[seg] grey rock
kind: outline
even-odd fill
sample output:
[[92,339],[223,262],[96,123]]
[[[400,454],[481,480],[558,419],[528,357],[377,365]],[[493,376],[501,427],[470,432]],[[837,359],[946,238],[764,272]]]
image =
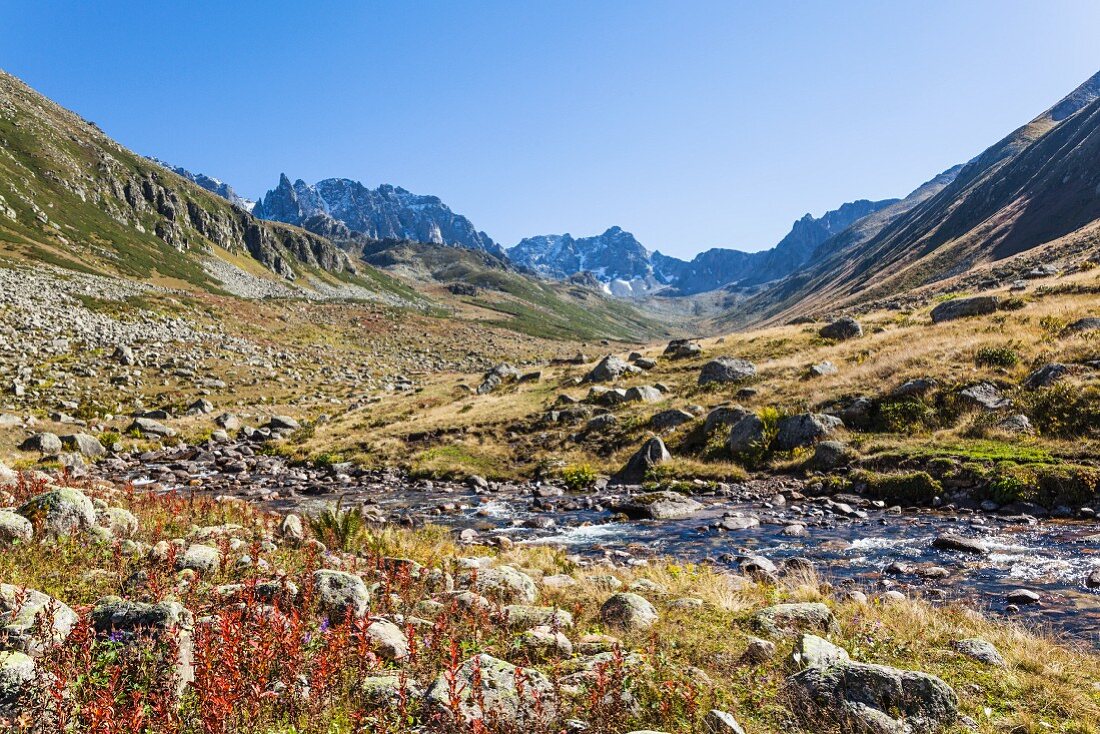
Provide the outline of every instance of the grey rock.
[[716,709],[711,709],[705,716],[703,722],[703,729],[706,734],[745,734],[745,731],[732,715],[727,712]]
[[740,457],[753,451],[766,449],[767,438],[765,422],[756,414],[750,413],[743,417],[732,426],[726,444],[733,457]]
[[507,603],[533,604],[538,598],[537,586],[530,576],[510,566],[503,565],[493,568],[481,568],[460,574],[456,579],[456,588],[475,591],[480,594]]
[[1007,663],[993,644],[981,638],[970,638],[957,641],[952,646],[961,654],[990,666],[1003,668],[1007,667]]
[[61,441],[64,446],[75,450],[85,457],[92,458],[97,458],[103,456],[107,453],[106,450],[97,438],[85,433],[77,433],[69,435],[62,436]]
[[943,550],[949,550],[970,553],[976,555],[985,555],[989,552],[987,546],[979,540],[962,536],[952,533],[945,533],[938,536],[932,541],[932,547]]
[[1065,336],[1095,331],[1100,331],[1100,317],[1087,317],[1076,320],[1064,328],[1061,335]]
[[839,632],[839,627],[830,609],[825,604],[817,602],[777,604],[759,611],[753,616],[753,624],[761,631],[771,636],[785,636],[808,631],[819,631],[833,633]]
[[995,312],[999,308],[1000,300],[997,296],[976,296],[978,297],[952,299],[939,304],[931,312],[932,323],[940,323],[966,317],[989,314]]
[[[535,728],[547,725],[556,716],[557,704],[554,687],[544,675],[535,669],[524,668],[522,690],[516,685],[519,673],[514,665],[486,654],[481,654],[465,661],[454,673],[454,681],[448,680],[447,673],[440,673],[426,693],[428,707],[446,719],[457,714],[466,725],[476,720],[493,721],[503,727],[512,728],[520,725]],[[456,690],[459,701],[459,712],[451,711],[450,693]]]
[[703,505],[691,498],[678,492],[668,491],[658,491],[632,497],[626,501],[615,506],[615,510],[622,512],[633,518],[660,520],[676,520],[689,518],[702,509]]
[[135,432],[147,439],[160,439],[173,437],[177,434],[175,430],[151,418],[139,417],[134,420],[127,429],[127,432]]
[[300,423],[292,417],[281,415],[276,415],[270,417],[267,427],[274,431],[293,431],[300,429]]
[[20,711],[26,696],[30,694],[31,685],[35,678],[35,665],[33,659],[22,652],[11,650],[0,652],[0,717],[7,715],[13,716]]
[[601,620],[609,626],[635,630],[650,628],[658,619],[658,614],[652,604],[643,597],[631,592],[620,592],[607,599],[601,607],[600,614]]
[[1020,605],[1025,604],[1038,604],[1041,600],[1040,595],[1033,591],[1026,589],[1017,589],[1009,592],[1005,595],[1006,601],[1012,604]]
[[0,510],[0,545],[6,545],[15,542],[29,542],[33,537],[33,524],[26,518],[9,510]]
[[789,451],[810,446],[830,435],[836,429],[843,426],[843,422],[839,418],[822,414],[807,413],[784,418],[779,421],[775,441],[775,447],[781,451]]
[[710,411],[707,415],[704,425],[704,434],[709,437],[715,431],[722,427],[731,426],[735,425],[745,417],[753,414],[740,406],[720,406]]
[[624,374],[635,369],[622,359],[614,355],[607,355],[588,373],[584,379],[587,382],[606,382],[615,380]]
[[959,392],[959,397],[974,406],[991,411],[1009,407],[1012,405],[1012,401],[1008,399],[992,384],[983,382],[967,387]]
[[695,417],[689,412],[679,409],[670,409],[654,414],[649,421],[649,425],[656,430],[667,430],[672,429],[693,421]]
[[804,633],[799,638],[794,650],[793,657],[796,667],[801,670],[810,667],[818,667],[848,663],[851,659],[847,651],[816,635]]
[[837,441],[823,441],[817,444],[814,454],[810,462],[813,468],[823,471],[830,471],[850,464],[856,457],[856,452],[843,442]]
[[90,499],[78,490],[65,487],[55,487],[32,498],[18,509],[17,513],[29,520],[32,524],[41,526],[50,536],[65,536],[90,529],[96,525],[96,516],[94,506]]
[[630,458],[626,464],[613,478],[617,481],[627,483],[638,483],[643,480],[650,469],[670,460],[671,456],[667,450],[662,440],[658,437],[652,437]]
[[824,361],[820,363],[812,364],[809,369],[809,375],[812,377],[822,377],[837,374],[838,370],[835,364],[829,361]]
[[20,451],[35,452],[43,454],[55,454],[62,451],[63,445],[59,437],[52,433],[44,432],[35,434],[24,441],[19,447]]
[[[66,605],[44,593],[33,589],[24,589],[10,584],[0,583],[0,649],[13,649],[34,655],[44,646],[65,640],[78,620],[76,613]],[[46,625],[48,632],[45,639],[38,636],[42,628],[38,625],[37,620],[40,615],[45,619],[51,619]]]
[[843,317],[823,327],[819,330],[819,334],[822,338],[840,341],[863,336],[863,330],[859,322],[850,317]]
[[1024,388],[1029,390],[1033,390],[1053,385],[1064,377],[1070,372],[1070,368],[1064,364],[1052,363],[1043,366],[1035,370],[1028,375],[1022,383]]
[[703,365],[698,378],[698,385],[704,385],[718,383],[722,384],[743,382],[752,378],[757,374],[756,366],[746,360],[727,357],[719,357]]
[[314,572],[313,577],[320,607],[323,612],[337,619],[360,618],[367,612],[371,598],[370,593],[362,578],[356,575],[344,572],[323,569]]
[[206,574],[217,572],[221,564],[221,554],[217,547],[201,544],[192,544],[181,554],[177,556],[176,565],[179,570],[187,569]]
[[664,356],[674,359],[695,357],[702,353],[701,345],[689,339],[676,339],[670,341],[663,352]]

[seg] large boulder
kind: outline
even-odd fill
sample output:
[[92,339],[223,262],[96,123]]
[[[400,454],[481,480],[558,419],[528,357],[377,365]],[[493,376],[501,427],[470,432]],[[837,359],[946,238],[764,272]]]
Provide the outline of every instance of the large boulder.
[[839,627],[834,616],[828,606],[819,602],[807,602],[803,603],[784,603],[765,608],[756,613],[753,618],[753,625],[759,630],[771,636],[786,636],[809,631],[832,633],[839,632]]
[[55,536],[66,536],[92,528],[96,523],[96,513],[92,501],[79,490],[66,487],[55,487],[33,497],[18,509],[17,513],[30,521],[33,525],[41,527],[47,534]]
[[0,651],[0,718],[9,715],[13,716],[19,712],[23,698],[35,677],[35,667],[33,659],[24,653],[12,650],[13,651]]
[[392,661],[401,661],[407,658],[409,653],[408,639],[404,631],[394,623],[383,619],[379,619],[371,622],[366,631],[374,649],[382,658]]
[[631,497],[613,508],[617,511],[622,512],[633,518],[661,520],[676,520],[689,518],[702,509],[703,505],[685,494],[671,491],[658,491]]
[[869,732],[875,734],[887,732],[932,734],[952,726],[958,718],[958,699],[953,689],[936,676],[878,665],[849,663],[809,667],[789,678],[784,689],[791,711],[815,732],[824,727],[849,732]]
[[767,430],[764,422],[757,414],[749,413],[732,425],[726,444],[731,454],[736,457],[741,457],[753,451],[766,448],[767,438]]
[[702,352],[701,346],[696,342],[689,339],[674,339],[669,342],[662,355],[673,359],[688,358],[700,355]]
[[670,460],[671,456],[667,450],[663,441],[658,437],[652,437],[633,455],[619,472],[613,477],[616,481],[624,483],[639,483],[644,480],[650,469]]
[[1062,334],[1064,336],[1095,331],[1100,331],[1100,317],[1086,317],[1077,320],[1071,323],[1063,329]]
[[704,434],[709,437],[713,432],[722,427],[733,426],[745,417],[753,413],[738,405],[730,405],[716,407],[707,414],[704,424]]
[[775,440],[775,448],[781,451],[790,451],[811,446],[830,435],[836,429],[843,426],[843,422],[839,418],[823,414],[807,413],[783,418],[778,422]]
[[538,593],[536,584],[530,576],[510,566],[503,565],[493,568],[485,568],[473,569],[459,575],[456,581],[456,588],[475,591],[479,594],[507,603],[531,604],[537,600]]
[[221,554],[218,548],[208,545],[195,543],[188,546],[185,551],[177,556],[176,565],[178,570],[189,569],[201,573],[207,574],[216,572],[221,564]]
[[370,592],[361,577],[345,572],[323,569],[314,572],[313,577],[319,605],[322,612],[336,619],[343,619],[362,616],[367,612],[370,601]]
[[934,324],[966,317],[993,313],[999,308],[1000,299],[996,296],[980,296],[968,298],[956,298],[941,303],[931,310],[931,317]]
[[1071,372],[1071,368],[1066,365],[1058,363],[1050,363],[1039,368],[1030,373],[1025,379],[1022,384],[1025,389],[1032,390],[1050,386],[1054,384]]
[[668,430],[693,421],[695,416],[689,412],[681,409],[670,409],[655,414],[649,419],[649,426],[656,430]]
[[698,385],[704,385],[715,383],[737,383],[746,381],[756,376],[757,372],[755,365],[747,360],[728,357],[720,357],[703,364],[698,379]]
[[625,373],[637,370],[620,358],[614,355],[607,355],[588,373],[584,379],[587,382],[604,382],[613,381]]
[[62,451],[63,445],[60,438],[55,434],[47,432],[37,433],[29,437],[20,444],[19,450],[29,452],[36,452],[47,455],[56,454]]
[[157,649],[148,645],[149,641],[172,640],[175,657],[171,662],[176,674],[176,696],[181,695],[185,686],[194,680],[192,635],[194,626],[194,618],[191,612],[178,602],[166,601],[147,603],[125,600],[115,596],[108,596],[99,600],[91,612],[92,627],[101,635],[108,636],[116,643],[141,645],[149,649]]
[[983,382],[965,388],[958,393],[960,400],[972,406],[989,411],[994,411],[1012,406],[1012,401],[1004,396],[997,387],[990,383]]
[[602,606],[600,612],[601,620],[607,625],[631,630],[646,629],[653,625],[658,619],[658,615],[652,604],[642,596],[629,592],[620,592],[609,598]]
[[555,718],[557,711],[555,687],[540,671],[527,668],[520,670],[512,664],[485,654],[480,654],[465,661],[453,674],[441,672],[427,691],[426,698],[429,708],[446,719],[459,721],[466,725],[478,720],[493,723],[494,727],[509,731],[540,731]]
[[77,433],[63,436],[60,439],[64,447],[68,448],[77,452],[83,456],[90,458],[97,458],[106,455],[106,450],[99,440],[95,437],[85,433]]
[[863,330],[858,321],[850,317],[843,317],[823,327],[819,330],[819,334],[822,338],[839,341],[863,336]]
[[[34,654],[45,645],[63,641],[78,621],[76,613],[66,605],[44,593],[33,589],[26,589],[12,585],[0,583],[0,649],[8,648]],[[45,619],[50,619],[48,636],[45,640],[37,636],[41,630],[36,621],[40,614]]]

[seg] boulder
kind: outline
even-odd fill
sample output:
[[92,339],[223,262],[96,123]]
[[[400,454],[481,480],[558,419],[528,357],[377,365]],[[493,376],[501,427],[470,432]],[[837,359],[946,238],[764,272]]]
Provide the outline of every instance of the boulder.
[[14,512],[6,510],[0,510],[0,545],[5,545],[17,542],[29,542],[33,537],[33,525],[28,519]]
[[300,423],[292,417],[281,415],[275,415],[270,417],[267,427],[271,430],[280,432],[293,431],[300,429]]
[[1100,331],[1100,317],[1086,317],[1076,320],[1065,327],[1061,333],[1064,336],[1095,331]]
[[757,374],[756,365],[746,360],[727,357],[719,357],[703,365],[698,378],[698,385],[704,385],[715,383],[725,384],[743,382],[752,378]]
[[825,471],[830,471],[850,464],[857,456],[856,452],[843,442],[837,441],[823,441],[817,444],[814,454],[810,461],[810,466],[816,470]]
[[[44,646],[63,641],[78,621],[76,613],[66,605],[44,593],[33,589],[24,589],[13,585],[0,583],[0,647],[22,651],[34,655]],[[37,637],[41,629],[35,621],[39,615],[52,618],[47,639]]]
[[694,420],[694,415],[684,410],[678,409],[670,409],[654,414],[649,421],[649,425],[656,430],[667,430],[678,427]]
[[624,513],[632,518],[660,520],[677,520],[689,518],[702,509],[703,505],[688,496],[678,492],[668,491],[659,491],[640,495],[636,495],[615,506],[615,510]]
[[817,667],[841,664],[849,662],[850,657],[847,651],[816,635],[805,633],[800,636],[795,648],[793,657],[796,667],[801,670],[810,667]]
[[537,599],[538,593],[534,580],[528,575],[510,566],[504,565],[493,568],[480,568],[461,573],[456,580],[456,588],[475,591],[479,594],[507,603],[533,604]]
[[715,431],[722,427],[733,426],[747,416],[752,415],[751,412],[740,406],[720,406],[710,411],[707,415],[704,425],[704,434],[708,437]]
[[509,627],[517,629],[528,629],[543,626],[558,629],[567,629],[573,627],[573,618],[571,613],[557,607],[513,604],[504,606],[502,610],[506,616]]
[[173,437],[177,434],[175,430],[151,418],[139,417],[134,420],[127,429],[127,433],[139,433],[143,439],[160,439]]
[[651,403],[659,401],[662,397],[662,392],[655,387],[647,385],[630,387],[626,390],[624,396],[624,402],[638,402]]
[[63,436],[60,439],[64,447],[77,452],[84,457],[93,458],[97,458],[106,455],[106,450],[98,439],[86,433],[77,433]]
[[835,364],[829,361],[824,361],[820,363],[812,364],[809,368],[808,372],[810,377],[822,377],[837,374],[838,370]]
[[319,605],[322,612],[337,619],[361,617],[367,612],[370,601],[370,593],[362,578],[354,574],[326,569],[314,571],[313,577]]
[[412,680],[405,676],[391,675],[377,675],[363,678],[359,683],[359,688],[363,704],[371,709],[384,708],[398,704],[403,696],[407,700],[414,700],[423,695],[423,690]]
[[953,648],[961,654],[989,666],[1003,668],[1007,667],[1007,663],[993,644],[981,638],[969,638],[954,642]]
[[745,734],[745,731],[732,715],[718,709],[711,709],[705,716],[703,722],[703,731],[707,734]]
[[698,343],[688,339],[676,339],[670,341],[663,352],[663,356],[675,359],[696,357],[702,353],[702,348]]
[[24,695],[28,693],[28,689],[35,677],[35,668],[33,659],[20,651],[0,651],[0,721],[6,715],[15,716],[20,710]]
[[823,327],[818,331],[821,338],[840,341],[863,336],[863,330],[859,322],[850,317],[843,317]]
[[181,695],[186,685],[194,680],[192,634],[194,626],[193,614],[181,604],[174,601],[163,601],[156,603],[147,603],[125,600],[115,596],[108,596],[99,600],[91,611],[91,624],[98,634],[109,637],[116,643],[141,645],[150,650],[157,650],[155,646],[148,644],[150,639],[174,641],[175,659],[171,661],[176,674],[176,696]]
[[951,727],[958,719],[958,699],[953,689],[936,676],[884,666],[859,663],[847,663],[820,667],[809,667],[789,678],[784,689],[789,707],[811,730],[834,729],[849,732],[907,732],[930,734]]
[[[553,720],[558,710],[554,685],[536,669],[525,668],[521,671],[512,664],[485,654],[481,654],[467,660],[451,675],[447,672],[441,672],[427,691],[426,701],[430,709],[446,719],[460,719],[466,726],[475,721],[491,721],[504,730],[541,730]],[[456,698],[457,710],[452,709],[452,692]]]
[[607,355],[585,376],[584,382],[608,382],[616,379],[627,372],[632,371],[636,369],[620,358],[614,355]]
[[561,632],[549,626],[537,626],[524,632],[516,638],[515,646],[535,659],[544,659],[553,657],[568,658],[573,654],[573,646],[569,639]]
[[371,622],[366,631],[367,635],[370,639],[374,650],[384,659],[391,661],[401,661],[407,659],[409,652],[408,640],[404,631],[394,623],[383,619],[379,619]]
[[977,315],[984,315],[992,313],[998,309],[1001,300],[996,296],[979,296],[968,298],[957,298],[942,302],[932,309],[931,316],[933,323],[939,323]]
[[633,455],[619,472],[613,477],[616,481],[624,483],[639,483],[644,480],[650,469],[670,460],[671,456],[660,437],[652,437]]
[[620,592],[610,597],[602,606],[600,612],[601,621],[610,626],[633,630],[650,628],[658,619],[658,614],[650,602],[637,594],[629,592]]
[[1022,384],[1025,389],[1032,390],[1050,386],[1054,384],[1070,373],[1070,369],[1067,365],[1056,363],[1050,363],[1039,368],[1030,373],[1025,379]]
[[805,603],[787,603],[771,606],[757,612],[753,617],[753,623],[756,628],[770,636],[781,637],[809,631],[818,631],[830,633],[839,633],[839,627],[830,609],[825,604],[818,602],[807,602]]
[[119,507],[109,507],[96,513],[99,526],[109,529],[114,537],[121,538],[129,538],[136,534],[139,528],[139,520],[131,511]]
[[96,515],[94,506],[91,500],[78,490],[66,487],[55,487],[32,498],[18,509],[17,513],[30,521],[33,525],[41,527],[47,534],[55,536],[65,536],[93,528],[96,524]]
[[207,574],[216,572],[221,564],[221,554],[218,548],[202,544],[190,544],[185,551],[176,557],[176,566],[177,570],[189,569],[201,573]]
[[735,457],[742,456],[753,451],[766,449],[767,439],[766,425],[760,417],[753,413],[749,413],[732,425],[726,444],[731,454]]
[[47,432],[43,432],[32,435],[20,444],[19,451],[36,452],[49,455],[58,453],[62,451],[63,445],[60,438],[55,434]]
[[983,382],[965,388],[958,393],[959,397],[966,403],[989,411],[993,411],[1012,406],[1012,401],[1006,398],[997,387],[989,383]]
[[824,414],[806,413],[781,419],[778,424],[775,440],[775,448],[781,451],[789,451],[810,446],[830,435],[836,429],[843,426],[843,422],[839,418]]
[[989,552],[987,546],[979,540],[962,536],[952,533],[944,533],[934,538],[931,547],[942,550],[948,550],[969,553],[976,555],[985,555]]

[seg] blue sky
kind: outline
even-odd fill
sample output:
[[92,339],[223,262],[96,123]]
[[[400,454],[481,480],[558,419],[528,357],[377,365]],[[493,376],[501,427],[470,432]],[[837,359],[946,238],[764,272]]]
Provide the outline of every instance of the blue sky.
[[1100,68],[1095,33],[1100,24],[1100,4],[1094,0],[874,2],[617,2],[450,1],[368,2],[0,2],[0,66],[92,121],[132,149],[216,176],[252,198],[275,185],[280,172],[309,181],[340,176],[435,194],[506,246],[527,235],[558,232],[588,235],[617,224],[633,232],[647,247],[682,256],[715,246],[755,250],[772,245],[806,211],[817,215],[849,199],[900,196],[953,163],[964,161],[1047,107]]

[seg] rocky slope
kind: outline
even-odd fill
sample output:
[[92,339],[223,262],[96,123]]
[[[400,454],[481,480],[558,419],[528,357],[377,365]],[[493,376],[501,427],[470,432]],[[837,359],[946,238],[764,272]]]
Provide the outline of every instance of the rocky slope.
[[295,280],[311,269],[315,272],[346,273],[354,269],[346,255],[327,240],[293,227],[263,222],[182,177],[123,148],[91,123],[49,101],[10,75],[0,72],[0,245],[11,256],[145,279],[160,277],[207,287],[219,286],[204,266],[212,258],[241,264],[251,259],[282,280]]
[[509,257],[518,264],[531,269],[545,277],[561,279],[583,272],[591,273],[606,286],[607,292],[617,295],[642,295],[662,285],[655,277],[649,251],[629,232],[615,225],[599,235],[575,239],[571,234],[534,236],[525,239],[507,251]]
[[962,168],[942,174],[902,203],[908,208],[868,236],[841,238],[823,245],[828,249],[811,266],[775,291],[738,307],[735,319],[744,322],[775,316],[849,305],[895,296],[967,273],[971,269],[1029,253],[1049,243],[1056,245],[1042,256],[1053,262],[1061,253],[1094,246],[1090,227],[1100,215],[1100,80],[1098,73],[1054,106],[985,151]]
[[371,189],[356,181],[333,178],[323,180],[311,185],[299,179],[293,183],[282,173],[278,186],[266,193],[253,209],[253,214],[263,219],[305,226],[319,232],[341,224],[351,231],[378,240],[388,239],[405,240],[483,250],[499,255],[503,252],[488,235],[477,230],[467,217],[456,214],[437,197],[414,194],[402,188],[386,185]]

